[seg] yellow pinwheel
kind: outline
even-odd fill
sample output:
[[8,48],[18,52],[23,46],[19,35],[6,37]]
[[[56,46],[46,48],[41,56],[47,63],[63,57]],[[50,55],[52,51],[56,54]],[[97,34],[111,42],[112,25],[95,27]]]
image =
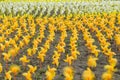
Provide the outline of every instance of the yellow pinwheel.
[[29,72],[33,74],[33,72],[34,74],[37,69],[37,66],[28,65],[29,69]]
[[73,80],[74,76],[73,68],[68,66],[64,68],[63,71],[64,72],[63,75],[65,76],[65,80]]
[[90,68],[86,68],[88,69],[84,71],[82,75],[83,80],[94,80],[95,78],[95,74],[92,72]]
[[98,58],[91,56],[89,56],[87,64],[89,67],[96,67],[97,65],[96,60],[97,62]]
[[56,72],[56,68],[50,68],[49,64],[48,66],[48,69],[45,74],[46,76],[46,80],[53,80],[56,74],[55,70]]
[[32,80],[32,74],[28,71],[29,72],[25,72],[22,74],[26,79],[27,80]]
[[3,68],[1,62],[0,65],[0,74],[2,72]]
[[15,74],[13,75],[16,76],[20,71],[20,67],[18,65],[14,64],[10,66],[10,69],[11,73]]
[[29,63],[30,62],[29,58],[28,60],[26,55],[22,55],[24,56],[22,57],[18,60],[22,62],[25,67],[26,63]]
[[71,62],[75,59],[71,56],[70,57],[67,53],[67,58],[63,60],[66,62],[70,65],[73,63]]
[[9,72],[5,72],[5,80],[12,80],[12,78],[11,71],[7,71]]

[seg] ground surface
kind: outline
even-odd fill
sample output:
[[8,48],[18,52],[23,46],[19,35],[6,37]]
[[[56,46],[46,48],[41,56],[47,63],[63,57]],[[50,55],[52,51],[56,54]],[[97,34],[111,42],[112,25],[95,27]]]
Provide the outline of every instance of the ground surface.
[[[78,59],[74,61],[72,65],[74,69],[75,73],[74,78],[74,80],[81,80],[82,78],[82,76],[81,76],[83,72],[87,67],[87,57],[88,57],[90,53],[85,45],[86,42],[83,39],[83,35],[81,31],[79,31],[78,34],[79,34],[78,38],[79,38],[77,42],[78,47],[77,47],[80,53],[81,53],[78,57]],[[55,38],[53,42],[51,43],[50,48],[47,52],[47,56],[45,57],[45,61],[42,65],[42,67],[40,70],[39,65],[40,65],[38,59],[36,59],[37,55],[35,55],[31,58],[29,59],[31,59],[30,64],[35,65],[39,66],[38,67],[37,71],[36,72],[33,76],[33,80],[45,80],[45,72],[47,69],[47,65],[54,66],[50,63],[52,63],[52,56],[55,49],[55,46],[58,44],[61,33],[58,31],[56,31],[55,34]],[[68,29],[67,34],[68,35],[65,40],[66,45],[65,49],[65,53],[62,54],[59,61],[60,61],[60,64],[58,68],[57,67],[57,72],[56,76],[54,80],[62,80],[64,79],[63,72],[63,67],[68,66],[66,65],[69,65],[62,60],[66,58],[66,54],[68,53],[69,55],[70,51],[70,47],[69,45],[70,41],[71,31],[70,32]],[[96,77],[96,80],[101,80],[101,76],[104,71],[105,73],[104,66],[104,65],[108,64],[107,59],[104,55],[103,53],[100,53],[98,58],[100,59],[97,62],[97,67],[91,70],[95,73]],[[117,48],[114,40],[110,40],[112,41],[109,41],[111,45],[112,51],[114,51],[116,54],[115,58],[117,58],[118,62],[116,68],[118,69],[115,73],[113,79],[114,80],[120,80],[120,52]],[[9,66],[10,65],[14,63],[19,64],[17,65],[21,65],[20,61],[19,63],[19,58],[22,57],[23,54],[26,54],[26,49],[32,47],[32,43],[33,39],[31,39],[30,43],[22,48],[19,53],[20,53],[19,56],[15,57],[15,60],[13,62],[9,62]],[[16,80],[22,80],[25,78],[21,75],[22,73],[23,72],[24,72],[28,70],[28,68],[26,67],[22,67],[21,71],[17,77],[16,75]],[[47,37],[49,34],[48,30],[45,30],[45,37],[42,41],[42,43],[40,43],[38,49],[42,46],[43,46],[45,42],[47,39]],[[96,34],[89,31],[94,39],[95,39],[95,46],[96,44],[99,48],[100,47],[99,42],[96,37],[95,35]],[[4,79],[3,78],[4,73],[0,74],[0,80]],[[38,27],[36,27],[36,33],[34,37],[38,35]],[[14,34],[16,33],[14,33],[10,35],[11,38]],[[5,67],[5,63],[2,65]],[[2,59],[1,62],[3,61]],[[5,72],[5,68],[4,69]]]

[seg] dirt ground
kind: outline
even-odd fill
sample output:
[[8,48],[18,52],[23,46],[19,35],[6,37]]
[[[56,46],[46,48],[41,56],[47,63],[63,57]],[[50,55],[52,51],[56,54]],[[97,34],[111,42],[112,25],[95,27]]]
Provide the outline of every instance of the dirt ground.
[[[81,32],[79,32],[79,36],[78,36],[79,38],[77,42],[78,46],[78,50],[79,50],[81,54],[79,55],[77,60],[73,62],[72,67],[73,65],[74,71],[74,80],[82,80],[82,75],[83,71],[87,68],[87,58],[90,53],[85,45],[85,41],[83,40],[83,36]],[[45,57],[45,61],[42,65],[42,69],[39,68],[39,63],[38,59],[35,57],[38,55],[34,55],[31,59],[30,57],[31,61],[30,64],[35,65],[37,65],[38,66],[38,70],[36,72],[33,76],[33,80],[45,80],[45,72],[47,69],[47,65],[48,65],[55,67],[52,64],[52,59],[53,51],[55,50],[55,46],[58,44],[60,36],[61,35],[59,31],[57,31],[55,35],[55,38],[50,47],[50,48],[47,53],[47,56]],[[71,32],[69,31],[67,31],[68,36],[67,37],[65,40],[66,45],[65,49],[65,53],[62,54],[60,60],[59,59],[60,63],[60,64],[58,68],[57,67],[57,71],[56,76],[54,80],[64,80],[63,72],[63,68],[68,65],[66,64],[68,63],[66,63],[62,60],[66,58],[66,54],[69,53],[70,53],[70,45],[69,47]],[[105,56],[105,55],[102,54],[104,53],[100,53],[99,58],[98,56],[99,60],[97,62],[97,67],[91,70],[95,73],[96,77],[96,80],[101,80],[101,76],[104,71],[105,73],[104,66],[104,65],[108,64],[107,60]],[[114,75],[113,80],[120,80],[120,50],[119,52],[114,42],[114,41],[115,40],[111,41],[110,40],[112,51],[114,51],[117,55],[114,57],[117,58],[118,62],[116,68],[119,70],[117,71],[116,71]],[[9,62],[9,66],[11,64],[16,64],[21,65],[20,61],[19,63],[19,58],[22,57],[23,54],[26,54],[26,50],[28,47],[32,47],[32,43],[30,43],[34,40],[32,39],[29,44],[30,45],[26,45],[19,53],[21,54],[17,57],[16,57],[14,62],[13,63]],[[16,75],[16,80],[24,80],[24,77],[22,76],[22,72],[25,72],[29,69],[26,67],[21,67],[21,71],[18,75],[17,77]],[[43,39],[42,43],[39,44],[39,50],[40,48],[40,47],[44,45],[44,44],[47,39],[47,37],[49,34],[48,30],[46,30],[45,33],[46,38]],[[95,33],[90,32],[92,36],[95,40],[95,46],[96,44],[99,48],[100,47],[99,43],[95,35],[93,34]],[[0,73],[0,80],[4,80],[3,78],[4,74],[3,72],[1,75]],[[38,35],[36,30],[36,35],[34,37]],[[5,64],[4,62],[4,66],[5,68]],[[4,71],[5,73],[5,70]]]
[[[85,41],[83,40],[83,36],[81,32],[79,32],[79,38],[77,42],[78,46],[78,50],[80,51],[81,55],[79,55],[77,60],[73,62],[72,66],[73,66],[75,72],[73,73],[75,73],[74,76],[74,80],[82,80],[82,75],[83,71],[87,68],[87,57],[88,57],[90,53],[85,45]],[[50,49],[47,53],[47,55],[45,59],[45,63],[44,61],[42,71],[41,68],[39,72],[39,70],[37,71],[34,79],[37,80],[44,80],[45,78],[45,73],[44,75],[46,68],[47,70],[47,65],[49,65],[54,66],[50,63],[52,62],[52,58],[53,52],[55,49],[55,47],[59,41],[60,33],[61,32],[56,32],[55,38],[52,44],[51,45]],[[57,70],[57,72],[56,76],[54,80],[64,80],[63,71],[63,67],[67,66],[67,63],[66,63],[62,60],[66,58],[66,53],[68,53],[69,55],[70,51],[70,45],[69,47],[71,32],[69,31],[67,31],[68,36],[67,37],[65,40],[66,45],[65,49],[65,53],[62,54],[60,60],[59,59],[60,63],[60,64]],[[104,66],[104,65],[108,64],[107,59],[103,53],[100,53],[99,58],[98,56],[99,60],[97,62],[97,67],[91,70],[95,73],[96,77],[96,80],[101,80],[101,76],[104,71],[105,73]],[[116,67],[118,70],[119,71],[115,72],[113,79],[114,80],[120,80],[120,51],[118,51],[115,45],[114,41],[110,41],[112,50],[113,51],[117,54],[115,57],[116,59],[117,57],[118,63]],[[100,47],[99,43],[95,35],[93,34],[95,33],[91,33],[92,36],[95,40],[95,46],[96,44],[99,48]],[[33,60],[35,61],[32,63],[36,64],[40,64],[36,61],[38,60]],[[42,41],[45,42],[45,39]],[[42,45],[45,43],[41,44]]]

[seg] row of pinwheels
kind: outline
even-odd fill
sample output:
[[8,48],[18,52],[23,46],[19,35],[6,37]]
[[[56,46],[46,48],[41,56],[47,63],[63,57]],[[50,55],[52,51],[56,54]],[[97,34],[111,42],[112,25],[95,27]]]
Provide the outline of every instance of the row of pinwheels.
[[[112,50],[110,41],[112,41],[113,40],[116,45],[117,48],[120,49],[120,40],[119,42],[120,36],[120,28],[118,27],[120,24],[119,20],[120,20],[119,16],[120,14],[116,12],[111,13],[107,13],[103,12],[104,13],[96,14],[85,14],[81,16],[79,14],[75,16],[74,17],[70,15],[66,16],[63,15],[54,17],[36,17],[36,18],[32,15],[26,15],[13,17],[11,16],[0,16],[0,34],[1,32],[0,41],[0,75],[2,75],[5,79],[9,79],[9,80],[13,79],[16,80],[17,76],[22,74],[23,77],[27,80],[34,80],[33,76],[39,68],[42,69],[46,59],[45,57],[52,53],[47,53],[51,47],[52,42],[54,42],[55,38],[56,35],[59,30],[60,34],[60,37],[58,42],[55,46],[55,50],[53,51],[52,60],[51,64],[46,64],[47,68],[45,75],[47,80],[53,80],[57,74],[56,75],[57,70],[60,65],[61,55],[64,55],[65,57],[63,61],[68,64],[63,70],[64,79],[67,80],[74,80],[74,69],[72,65],[74,61],[78,60],[78,56],[82,56],[82,54],[78,49],[78,44],[77,44],[79,32],[82,32],[83,38],[85,42],[85,46],[87,47],[89,54],[87,62],[87,69],[84,71],[82,76],[83,80],[94,80],[96,75],[92,70],[92,68],[95,68],[99,65],[97,65],[99,57],[102,54],[106,57],[108,64],[104,65],[105,72],[102,75],[102,80],[112,80],[115,71],[117,71],[116,67],[117,63],[117,59],[115,57],[116,53]],[[70,45],[69,53],[66,53],[66,48],[65,50],[66,45],[65,40],[68,35],[67,31],[71,32],[69,47]],[[95,45],[96,39],[94,39],[92,34],[94,34],[98,40],[99,42],[100,48],[98,48],[98,45]],[[31,62],[35,60],[33,59],[37,60],[39,65],[35,64],[31,64],[33,63]],[[41,47],[41,44],[45,38],[47,38],[46,39],[43,45]],[[48,34],[44,32],[48,31]],[[23,68],[27,67],[27,69]]]
[[65,16],[68,15],[73,15],[75,16],[77,14],[94,13],[98,13],[107,12],[109,13],[115,11],[119,12],[120,10],[120,5],[119,7],[120,1],[101,1],[99,2],[0,2],[0,14],[3,15],[10,15],[14,16],[19,15],[30,14],[28,15],[32,14],[31,15],[43,17],[44,16],[50,16],[65,15]]

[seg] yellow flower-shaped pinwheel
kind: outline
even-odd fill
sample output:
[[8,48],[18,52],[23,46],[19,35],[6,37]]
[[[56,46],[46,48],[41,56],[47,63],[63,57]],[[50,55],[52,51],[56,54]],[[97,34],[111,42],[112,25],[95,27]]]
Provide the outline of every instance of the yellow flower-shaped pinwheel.
[[94,74],[91,70],[90,68],[86,68],[88,69],[84,71],[82,75],[83,80],[94,80],[95,79],[95,75]]
[[73,80],[74,72],[73,73],[73,68],[68,66],[67,68],[66,66],[63,70],[64,73],[63,73],[65,77],[65,80]]
[[111,58],[107,61],[109,62],[111,66],[115,67],[117,63],[117,59],[115,58]]
[[14,48],[12,48],[8,51],[8,55],[9,53],[12,57],[13,59],[17,54],[17,53]]
[[8,47],[9,45],[9,41],[5,40],[5,46]]
[[104,72],[102,75],[102,80],[112,80],[113,73],[106,71],[108,72]]
[[59,61],[60,53],[59,53],[56,51],[54,51],[54,55],[52,57],[53,61],[52,64],[55,64],[57,67],[59,65]]
[[55,73],[56,69],[57,68],[50,68],[50,66],[48,66],[48,69],[45,74],[46,74],[46,80],[53,80],[55,76],[56,72]]
[[43,53],[39,53],[37,57],[39,59],[40,59],[41,62],[44,62],[44,57],[47,56]]
[[11,71],[7,71],[9,72],[5,72],[5,80],[12,80],[12,78]]
[[74,59],[75,61],[77,59],[77,55],[80,55],[80,51],[79,53],[76,49],[75,51],[71,51],[71,55]]
[[27,72],[26,72],[22,74],[26,79],[27,80],[32,80],[32,75],[29,71]]
[[11,54],[7,53],[3,53],[4,58],[2,58],[6,61],[9,61],[11,56]]
[[118,70],[114,67],[116,66],[110,65],[105,65],[104,68],[106,70],[109,72],[111,72],[111,73],[116,71]]
[[20,71],[20,67],[19,66],[14,64],[15,65],[11,65],[10,67],[10,71],[15,75],[17,75]]
[[5,47],[6,46],[0,43],[0,50],[3,51],[4,51]]
[[96,67],[97,65],[96,60],[98,60],[98,58],[91,56],[89,56],[87,64],[89,67]]
[[28,51],[27,52],[28,56],[32,56],[32,49],[30,48],[26,50]]
[[66,62],[70,65],[71,65],[74,58],[71,56],[70,57],[67,53],[67,58],[63,60]]
[[37,71],[37,66],[33,67],[35,66],[29,65],[28,64],[30,74],[31,73],[35,73],[36,69]]
[[22,55],[24,56],[19,59],[23,64],[25,67],[26,63],[30,62],[30,60],[26,58],[28,57],[26,55]]
[[0,65],[0,74],[2,72],[3,68],[1,62]]

